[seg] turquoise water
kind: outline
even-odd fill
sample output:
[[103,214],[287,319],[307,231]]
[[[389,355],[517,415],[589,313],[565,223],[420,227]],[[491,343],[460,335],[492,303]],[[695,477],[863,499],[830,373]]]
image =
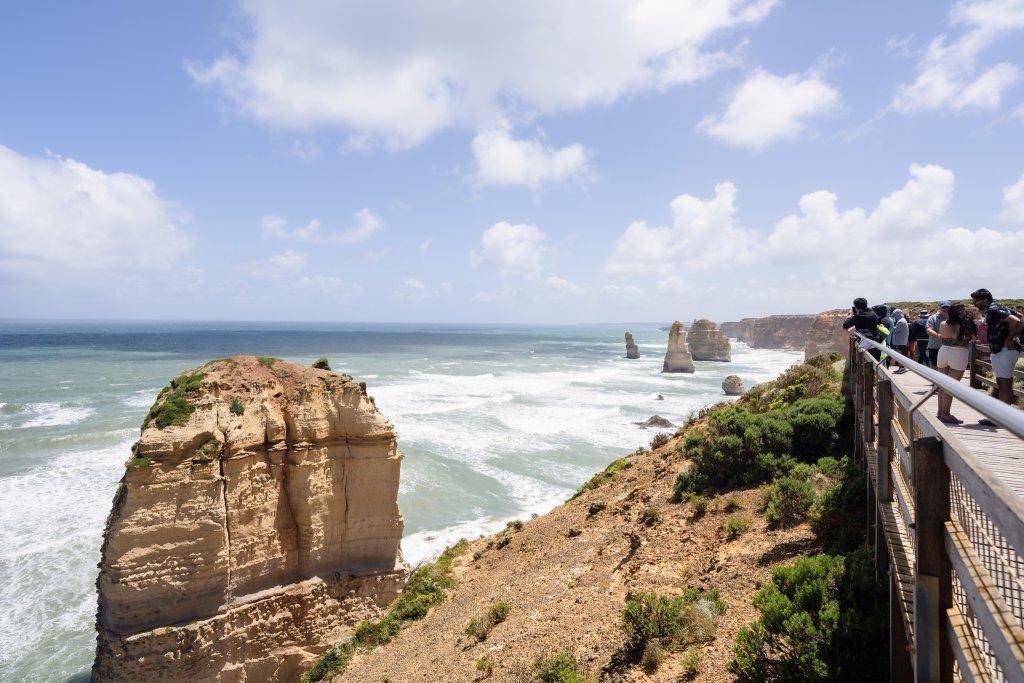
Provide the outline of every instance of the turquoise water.
[[[727,374],[739,374],[746,386],[775,377],[802,354],[734,347],[733,363],[697,363],[696,375],[661,375],[667,333],[654,324],[583,326],[503,326],[216,323],[0,323],[0,681],[66,681],[88,672],[93,657],[96,569],[104,521],[142,419],[161,388],[175,375],[213,359],[238,354],[272,356],[306,364],[325,355],[334,369],[366,382],[380,410],[395,424],[404,455],[399,503],[406,525],[402,551],[410,564],[426,560],[457,539],[492,532],[511,519],[545,512],[560,503],[597,470],[648,441],[655,435],[632,424],[657,413],[677,423],[701,406],[723,399],[720,384]],[[633,332],[643,358],[625,360],[623,332]]]

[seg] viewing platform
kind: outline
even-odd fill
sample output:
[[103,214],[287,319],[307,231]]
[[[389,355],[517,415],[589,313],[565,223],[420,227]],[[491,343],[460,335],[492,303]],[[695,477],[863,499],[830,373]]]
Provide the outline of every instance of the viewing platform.
[[[975,351],[970,374],[959,382],[893,353],[910,371],[897,374],[851,342],[848,383],[856,417],[855,456],[869,473],[868,538],[875,548],[876,567],[890,576],[890,609],[891,679],[895,681],[1024,681],[1024,412],[1015,409],[970,386],[984,386],[985,354]],[[938,388],[954,396],[952,412],[963,424],[945,424],[936,418]],[[978,424],[982,417],[995,421],[999,427]]]

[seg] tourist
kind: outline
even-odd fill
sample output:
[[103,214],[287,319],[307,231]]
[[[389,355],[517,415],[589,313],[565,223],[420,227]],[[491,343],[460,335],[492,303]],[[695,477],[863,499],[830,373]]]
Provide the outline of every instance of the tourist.
[[[959,382],[968,366],[970,342],[977,337],[977,326],[964,304],[958,303],[947,307],[947,320],[940,324],[940,347],[937,353],[937,371]],[[938,395],[938,418],[941,422],[949,424],[960,424],[964,422],[951,414],[952,395],[941,390]]]
[[[891,337],[891,346],[898,352],[906,356],[909,356],[909,324],[905,317],[900,309],[894,309],[892,316],[895,321]],[[908,370],[897,361],[898,368],[894,374],[903,374]]]
[[[850,315],[842,324],[843,329],[855,331],[864,338],[879,342],[883,339],[878,330],[879,319],[875,312],[868,307],[867,300],[861,296],[854,300]],[[867,349],[876,360],[880,360],[881,351],[862,341],[861,348]]]
[[[1016,362],[1020,355],[1021,344],[1017,338],[1022,329],[1021,318],[1007,307],[993,301],[993,296],[989,290],[982,288],[971,293],[971,297],[978,310],[984,314],[987,325],[987,340],[991,353],[991,364],[996,380],[999,399],[1008,404],[1013,404],[1013,381]],[[980,423],[989,426],[996,426],[989,419],[981,419]]]
[[926,367],[930,364],[927,350],[929,338],[927,334],[928,310],[919,310],[919,318],[910,325],[910,332],[909,341],[916,346],[917,356],[917,361]]
[[943,301],[940,305],[939,311],[928,318],[927,331],[929,338],[927,348],[931,367],[937,367],[937,354],[942,345],[940,334],[940,327],[941,323],[946,321],[948,312],[950,305],[950,301]]

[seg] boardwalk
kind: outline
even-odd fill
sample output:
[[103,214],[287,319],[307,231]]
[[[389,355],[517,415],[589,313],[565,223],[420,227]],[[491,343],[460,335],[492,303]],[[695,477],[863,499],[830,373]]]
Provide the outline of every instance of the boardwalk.
[[[897,375],[876,363],[868,353],[851,347],[850,388],[856,416],[856,453],[869,475],[869,537],[876,548],[876,566],[890,575],[892,679],[898,681],[1024,681],[1024,439],[1024,415],[970,388],[966,379],[959,384],[913,363],[912,372]],[[952,413],[965,421],[959,426],[938,422],[933,382],[941,383],[955,397]],[[978,425],[982,417],[996,418],[1011,429]]]

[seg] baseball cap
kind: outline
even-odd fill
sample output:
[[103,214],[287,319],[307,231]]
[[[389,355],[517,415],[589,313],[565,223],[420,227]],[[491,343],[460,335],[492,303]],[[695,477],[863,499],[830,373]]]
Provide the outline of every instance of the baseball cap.
[[940,304],[940,308],[949,308],[951,305],[950,301],[946,300],[947,301],[942,301]]
[[922,316],[928,316],[928,311],[923,309],[921,310],[919,310],[919,315]]

